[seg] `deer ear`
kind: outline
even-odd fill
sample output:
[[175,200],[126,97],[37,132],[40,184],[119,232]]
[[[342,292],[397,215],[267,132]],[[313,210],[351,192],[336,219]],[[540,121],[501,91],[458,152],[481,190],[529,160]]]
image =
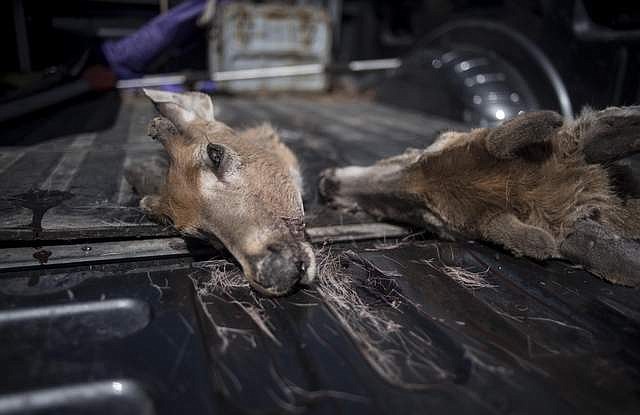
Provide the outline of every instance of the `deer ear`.
[[149,89],[143,89],[146,96],[152,101],[159,112],[168,119],[182,131],[185,131],[189,124],[197,120],[208,122],[215,122],[213,102],[209,96],[200,92],[174,93],[165,91]]

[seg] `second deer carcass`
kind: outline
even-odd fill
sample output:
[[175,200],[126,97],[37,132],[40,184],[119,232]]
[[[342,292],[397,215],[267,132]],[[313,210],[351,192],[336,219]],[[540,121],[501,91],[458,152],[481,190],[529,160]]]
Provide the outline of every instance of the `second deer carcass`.
[[577,120],[565,122],[557,113],[545,111],[522,114],[498,127],[444,133],[427,149],[410,149],[401,155],[382,160],[369,167],[354,166],[326,170],[321,177],[320,191],[326,199],[338,206],[363,209],[377,218],[405,222],[430,229],[443,238],[478,238],[502,245],[514,253],[538,259],[565,258],[584,266],[592,272],[614,283],[636,286],[640,281],[640,200],[629,192],[631,180],[628,169],[615,161],[640,151],[640,106],[597,111],[585,110]]
[[254,288],[267,295],[281,295],[287,293],[298,283],[309,284],[315,277],[315,257],[310,244],[305,241],[303,204],[301,194],[301,179],[297,159],[268,125],[237,131],[214,119],[213,103],[208,95],[197,93],[180,94],[153,90],[144,90],[161,115],[150,122],[148,129],[150,135],[162,144],[168,156],[168,163],[148,161],[134,164],[125,172],[129,181],[143,197],[139,205],[149,215],[159,220],[169,222],[181,233],[207,240],[219,239],[241,265],[247,279]]

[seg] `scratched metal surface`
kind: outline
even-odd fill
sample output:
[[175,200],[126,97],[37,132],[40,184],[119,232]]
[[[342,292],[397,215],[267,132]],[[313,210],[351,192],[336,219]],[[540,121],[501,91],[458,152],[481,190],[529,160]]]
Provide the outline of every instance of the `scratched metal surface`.
[[[161,150],[161,146],[146,135],[146,125],[155,114],[151,105],[144,97],[127,95],[116,103],[114,124],[100,130],[91,130],[94,120],[101,118],[100,102],[88,107],[81,102],[60,114],[4,129],[0,142],[0,239],[23,240],[43,239],[54,240],[77,238],[154,236],[173,234],[171,229],[161,228],[148,221],[137,208],[138,199],[124,178],[124,167]],[[408,146],[426,146],[432,141],[437,132],[455,125],[450,121],[403,112],[375,104],[350,101],[291,98],[217,98],[215,102],[219,118],[235,127],[252,126],[269,120],[301,159],[306,189],[305,199],[308,226],[358,222],[363,219],[353,215],[343,216],[322,208],[318,203],[315,189],[318,173],[326,167],[338,165],[371,163],[377,159],[401,152]],[[77,125],[81,133],[57,132],[69,123]]]
[[[640,308],[635,291],[607,284],[558,262],[543,266],[509,256],[479,244],[420,241],[397,247],[374,249],[361,246],[347,253],[341,264],[361,302],[374,309],[387,325],[385,330],[364,332],[374,343],[362,342],[363,332],[355,337],[316,287],[276,301],[257,297],[242,287],[228,295],[222,294],[195,296],[190,277],[206,279],[208,275],[189,266],[190,259],[123,263],[5,273],[0,274],[0,367],[0,413],[42,413],[37,411],[6,411],[7,401],[32,398],[43,391],[66,396],[64,402],[48,402],[48,413],[110,413],[104,402],[118,408],[119,413],[243,413],[248,414],[401,413],[581,413],[639,413]],[[441,270],[446,266],[482,272],[486,283],[484,288],[465,288]],[[59,392],[61,386],[93,388],[90,400]]]
[[[260,299],[242,286],[229,293],[201,290],[211,274],[198,266],[211,255],[161,259],[132,259],[73,266],[45,265],[34,270],[0,270],[0,414],[55,413],[111,414],[238,413],[244,414],[423,413],[508,414],[517,413],[634,414],[640,412],[640,305],[637,290],[614,286],[560,262],[537,263],[513,257],[496,248],[479,243],[434,241],[422,236],[411,242],[377,241],[343,244],[332,248],[341,263],[321,279],[345,290],[347,302],[323,283],[284,299]],[[32,123],[3,130],[0,168],[2,245],[33,245],[33,209],[17,206],[21,203],[42,212],[40,238],[126,238],[148,234],[163,236],[162,230],[141,219],[134,207],[137,199],[122,182],[121,167],[129,160],[152,151],[153,142],[144,136],[144,125],[153,112],[142,100],[126,98],[112,112],[116,124],[96,131],[90,117],[104,117],[104,101],[81,102],[81,107],[65,108],[53,118],[46,113]],[[312,224],[356,220],[320,210],[314,188],[316,174],[325,166],[366,163],[412,146],[425,145],[447,122],[366,103],[296,98],[264,99],[226,98],[218,100],[219,117],[238,127],[270,119],[302,159],[309,190],[305,196]],[[46,135],[64,124],[79,129],[56,138]],[[92,208],[74,209],[74,200]]]

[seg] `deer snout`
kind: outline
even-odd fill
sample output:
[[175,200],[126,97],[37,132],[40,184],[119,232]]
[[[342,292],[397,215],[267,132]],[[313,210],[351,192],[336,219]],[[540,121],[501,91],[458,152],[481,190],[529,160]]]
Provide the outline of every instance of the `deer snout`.
[[266,250],[266,254],[253,261],[254,275],[252,285],[259,291],[267,295],[277,296],[286,294],[293,290],[296,285],[301,284],[308,284],[314,279],[316,270],[315,261],[315,257],[311,248],[306,242],[292,245],[277,245],[269,246]]

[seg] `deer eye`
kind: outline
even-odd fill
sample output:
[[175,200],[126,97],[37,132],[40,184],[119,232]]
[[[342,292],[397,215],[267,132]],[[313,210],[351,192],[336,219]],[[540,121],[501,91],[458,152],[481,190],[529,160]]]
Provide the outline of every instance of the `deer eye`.
[[221,145],[209,143],[207,146],[207,153],[210,160],[213,168],[217,170],[219,169],[224,159],[225,151],[224,147]]

